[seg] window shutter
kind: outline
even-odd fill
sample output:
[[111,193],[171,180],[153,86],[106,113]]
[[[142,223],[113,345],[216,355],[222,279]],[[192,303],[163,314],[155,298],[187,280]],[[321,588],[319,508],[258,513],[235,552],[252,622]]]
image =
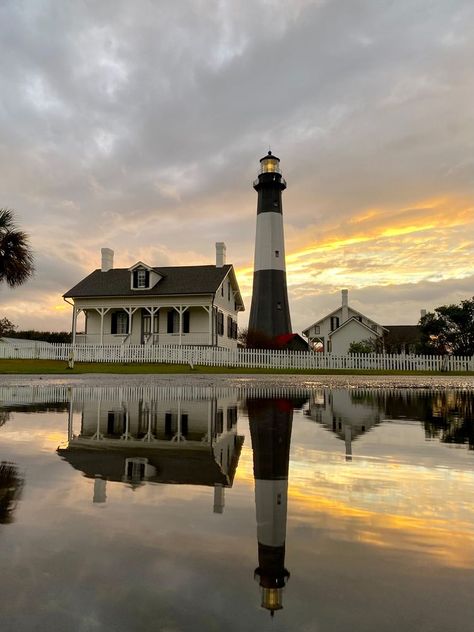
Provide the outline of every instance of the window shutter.
[[113,312],[111,315],[111,332],[112,334],[116,334],[117,332],[117,312]]
[[149,288],[150,282],[150,273],[147,269],[147,271],[145,271],[145,287],[148,288]]
[[218,314],[218,334],[222,336],[224,335],[224,316],[223,312],[219,311]]
[[174,333],[174,309],[169,309],[167,315],[167,333]]
[[190,314],[189,310],[186,310],[183,314],[183,333],[189,333],[190,331]]
[[227,337],[230,338],[232,337],[232,326],[233,322],[231,316],[228,316],[227,319]]
[[132,274],[133,274],[133,288],[137,288],[138,286],[138,271],[136,270],[134,270]]

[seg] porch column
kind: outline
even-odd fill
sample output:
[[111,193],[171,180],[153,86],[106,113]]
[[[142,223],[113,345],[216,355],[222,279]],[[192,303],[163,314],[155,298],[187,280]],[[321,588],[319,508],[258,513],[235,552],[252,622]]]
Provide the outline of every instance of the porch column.
[[109,312],[111,308],[106,308],[102,307],[100,308],[95,308],[96,310],[100,315],[101,322],[100,327],[100,345],[103,345],[104,324],[104,316]]
[[73,307],[72,324],[72,345],[75,345],[76,337],[77,320],[77,316],[80,310],[75,306]]
[[213,342],[213,333],[212,310],[212,306],[208,306],[202,305],[203,309],[208,313],[208,337],[209,345],[212,346]]
[[68,442],[70,442],[73,438],[73,395],[74,391],[72,389],[71,391],[68,415]]
[[100,314],[101,319],[100,330],[100,345],[103,345],[103,339],[104,315],[104,308],[100,308],[99,312]]
[[181,305],[178,310],[179,314],[179,345],[182,345],[182,341],[183,317],[183,306]]
[[131,336],[132,330],[132,318],[134,314],[139,308],[137,307],[132,308],[131,306],[129,307],[124,307],[123,310],[127,313],[128,317],[128,325],[127,338]]

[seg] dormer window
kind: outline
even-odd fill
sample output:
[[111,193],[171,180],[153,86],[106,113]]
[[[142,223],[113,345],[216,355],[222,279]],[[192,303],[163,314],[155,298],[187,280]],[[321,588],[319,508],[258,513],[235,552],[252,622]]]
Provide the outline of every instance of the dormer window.
[[155,287],[163,277],[160,273],[145,263],[140,261],[128,269],[131,274],[130,279],[130,286],[132,290],[149,290]]
[[133,271],[133,280],[132,287],[135,289],[145,289],[149,287],[149,281],[150,273],[147,269],[139,268]]

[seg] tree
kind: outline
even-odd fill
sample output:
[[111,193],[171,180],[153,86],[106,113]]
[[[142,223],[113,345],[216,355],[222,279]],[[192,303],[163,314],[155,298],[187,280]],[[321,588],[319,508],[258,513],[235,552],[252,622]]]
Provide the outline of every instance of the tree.
[[13,211],[9,209],[3,208],[0,211],[0,283],[5,282],[12,288],[24,283],[32,274],[34,270],[33,259],[27,235],[16,227]]
[[0,319],[0,336],[10,336],[15,333],[16,326],[10,321],[5,317]]
[[453,304],[437,307],[434,311],[428,313],[420,319],[419,324],[421,332],[421,350],[425,352],[442,354],[451,353],[455,355],[470,356],[474,355],[474,296],[472,299],[464,300],[458,305]]
[[380,338],[372,339],[374,338],[370,338],[360,341],[355,341],[351,342],[349,346],[348,353],[360,353],[364,354],[375,353],[381,353],[383,349],[382,348],[382,342]]

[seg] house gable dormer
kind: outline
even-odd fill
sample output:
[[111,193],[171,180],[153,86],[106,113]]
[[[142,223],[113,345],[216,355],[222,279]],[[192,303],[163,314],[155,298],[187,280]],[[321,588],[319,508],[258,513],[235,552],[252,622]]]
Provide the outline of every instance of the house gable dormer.
[[128,269],[130,273],[130,286],[133,291],[148,290],[154,287],[163,277],[159,274],[151,267],[140,261]]

